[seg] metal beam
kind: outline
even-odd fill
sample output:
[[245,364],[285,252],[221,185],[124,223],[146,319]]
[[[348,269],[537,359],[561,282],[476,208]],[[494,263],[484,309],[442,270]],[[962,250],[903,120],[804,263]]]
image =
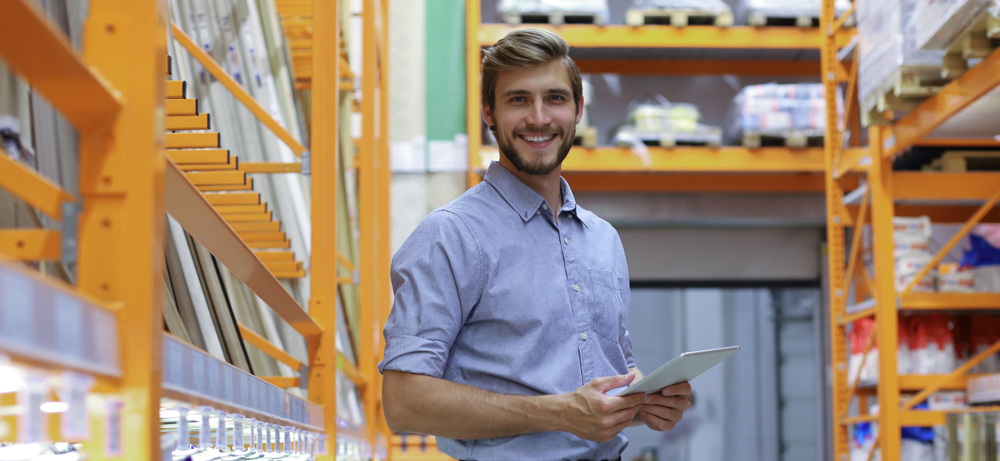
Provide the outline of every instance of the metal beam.
[[173,38],[185,48],[190,55],[194,58],[234,95],[258,120],[266,126],[296,154],[301,157],[302,153],[307,149],[269,115],[266,110],[259,105],[254,98],[206,53],[182,30],[171,21],[171,27]]
[[[754,149],[739,147],[705,148],[706,147],[649,148],[650,164],[645,165],[640,157],[629,148],[597,148],[591,149],[574,147],[563,163],[563,172],[611,172],[615,171],[650,172],[729,172],[738,173],[759,172],[776,173],[783,172],[806,173],[822,173],[824,169],[822,148],[808,148],[798,149],[773,147]],[[488,151],[488,155],[495,157],[499,155],[494,148]]]
[[1000,183],[1000,172],[980,172],[958,173],[930,172],[894,172],[895,200],[986,200],[996,193]]
[[[564,38],[571,47],[584,48],[674,48],[759,49],[817,49],[821,47],[821,35],[816,28],[779,27],[760,27],[740,26],[725,28],[710,26],[691,26],[682,28],[662,26],[633,27],[624,25],[595,26],[591,25],[567,25],[556,27],[540,24],[513,26],[501,24],[481,24],[478,29],[477,39],[480,46],[490,46],[511,31],[519,28],[536,27],[552,30]],[[837,33],[836,39],[838,43],[845,44],[849,41],[852,30],[846,29]]]
[[776,192],[824,193],[824,177],[820,174],[738,174],[722,173],[718,174],[704,173],[590,173],[563,172],[564,176],[575,192]]
[[238,278],[242,281],[276,313],[298,332],[307,338],[314,338],[322,333],[322,329],[283,287],[248,246],[215,210],[204,197],[172,162],[168,162],[166,178],[166,210],[197,240],[203,245]]
[[0,229],[0,256],[17,261],[59,261],[61,254],[61,240],[59,231],[40,229]]
[[767,76],[785,76],[818,77],[821,70],[819,61],[791,60],[786,61],[778,60],[650,60],[610,59],[573,59],[582,74],[603,74],[610,73],[628,75],[685,76],[712,75]]
[[3,2],[3,13],[0,17],[0,54],[11,69],[29,82],[33,90],[42,94],[75,127],[83,134],[107,127],[114,116],[122,110],[122,95],[96,67],[86,61],[76,52],[64,33],[48,21],[43,14],[24,0],[14,0]]
[[287,365],[298,372],[305,364],[300,361],[272,343],[265,338],[254,331],[239,323],[238,327],[243,340],[249,343],[276,360]]
[[76,199],[56,184],[12,158],[0,146],[0,187],[5,189],[12,194],[56,220],[60,220],[62,203],[75,201]]
[[945,86],[935,95],[925,101],[907,115],[892,126],[892,134],[885,141],[883,156],[892,158],[912,146],[950,118],[993,89],[1000,85],[1000,49],[997,49],[962,75]]

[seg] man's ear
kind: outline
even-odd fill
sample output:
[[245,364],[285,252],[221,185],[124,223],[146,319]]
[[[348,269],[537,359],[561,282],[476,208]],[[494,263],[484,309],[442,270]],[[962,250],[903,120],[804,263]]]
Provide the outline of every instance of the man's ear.
[[482,110],[483,118],[487,125],[491,127],[495,126],[495,122],[494,120],[492,111],[489,106],[484,104],[482,106]]
[[581,122],[584,112],[584,107],[585,107],[583,94],[582,96],[581,94],[577,109],[576,120],[576,124],[579,124]]

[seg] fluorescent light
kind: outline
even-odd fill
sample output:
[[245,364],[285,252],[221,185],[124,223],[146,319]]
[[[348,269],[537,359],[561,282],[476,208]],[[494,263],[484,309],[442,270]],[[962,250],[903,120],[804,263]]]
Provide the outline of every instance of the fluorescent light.
[[0,394],[6,393],[15,392],[23,388],[25,384],[20,370],[15,367],[8,365],[0,365]]
[[51,401],[43,403],[40,407],[41,411],[47,413],[59,413],[66,412],[69,407],[68,403],[59,401]]

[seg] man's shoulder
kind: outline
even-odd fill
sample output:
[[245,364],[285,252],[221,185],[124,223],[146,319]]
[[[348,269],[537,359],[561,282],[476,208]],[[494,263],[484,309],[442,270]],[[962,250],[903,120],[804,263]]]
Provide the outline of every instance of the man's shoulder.
[[578,204],[576,208],[576,213],[578,218],[587,225],[588,229],[603,232],[608,232],[613,234],[617,238],[618,234],[616,229],[607,221],[590,211],[582,207]]

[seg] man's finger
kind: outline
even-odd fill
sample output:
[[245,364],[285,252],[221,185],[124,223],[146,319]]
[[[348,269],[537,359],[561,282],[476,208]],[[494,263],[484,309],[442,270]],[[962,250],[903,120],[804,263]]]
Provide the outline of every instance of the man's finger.
[[661,431],[673,430],[676,426],[676,422],[661,418],[651,414],[643,412],[640,416],[640,420],[649,427],[654,430]]
[[627,374],[608,377],[595,378],[590,383],[595,389],[602,393],[605,393],[610,390],[627,386],[635,379],[635,372],[630,372]]
[[661,394],[664,396],[681,395],[690,395],[692,391],[690,384],[686,382],[669,386],[661,390]]
[[669,396],[667,397],[650,393],[645,399],[643,403],[647,406],[652,405],[674,408],[681,410],[687,410],[690,406],[690,400],[685,396]]
[[676,422],[681,420],[683,417],[682,411],[664,406],[644,405],[640,410],[641,413],[658,417],[667,420]]

